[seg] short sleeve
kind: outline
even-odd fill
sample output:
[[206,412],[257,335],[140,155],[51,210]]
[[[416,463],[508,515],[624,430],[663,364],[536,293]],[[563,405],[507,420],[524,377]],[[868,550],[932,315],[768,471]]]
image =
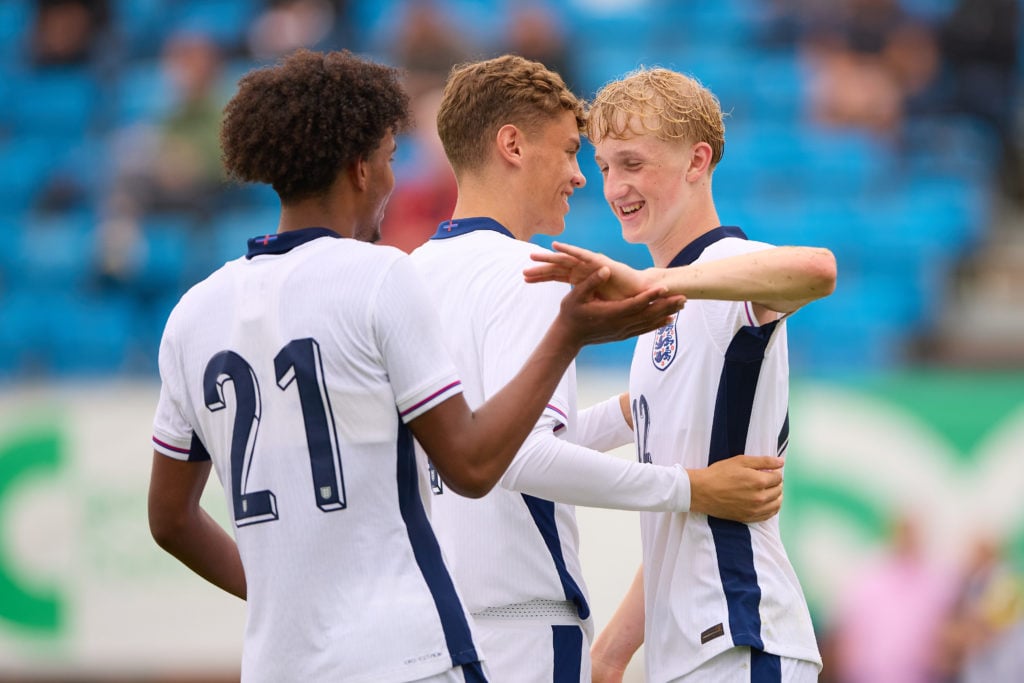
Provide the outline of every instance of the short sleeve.
[[159,355],[159,369],[161,380],[161,389],[154,420],[152,440],[154,449],[164,455],[178,460],[189,461],[209,460],[210,456],[196,434],[186,415],[185,405],[188,400],[181,365],[178,361],[173,332],[174,319],[173,314],[165,330],[160,346]]
[[372,312],[374,329],[402,421],[408,422],[462,391],[462,385],[448,351],[443,342],[437,313],[426,293],[426,288],[407,255],[395,260],[382,282]]

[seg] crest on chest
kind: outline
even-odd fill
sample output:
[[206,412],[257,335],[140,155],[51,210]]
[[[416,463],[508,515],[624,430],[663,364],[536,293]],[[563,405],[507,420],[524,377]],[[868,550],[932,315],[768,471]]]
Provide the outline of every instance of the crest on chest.
[[655,331],[652,347],[652,361],[655,368],[662,371],[666,370],[672,363],[678,351],[678,340],[676,326],[677,316],[674,316],[671,322]]

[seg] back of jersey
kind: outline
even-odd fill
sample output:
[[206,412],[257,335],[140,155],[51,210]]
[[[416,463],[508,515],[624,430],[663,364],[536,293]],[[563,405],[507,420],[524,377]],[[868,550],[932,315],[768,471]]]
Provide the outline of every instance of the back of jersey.
[[248,612],[243,669],[244,681],[403,681],[425,677],[477,659],[470,627],[422,507],[412,439],[404,423],[460,390],[453,366],[440,342],[430,303],[420,299],[422,288],[406,257],[396,250],[343,239],[309,236],[282,250],[233,261],[189,292],[171,315],[161,348],[162,392],[154,438],[177,450],[194,433],[187,450],[191,459],[210,455],[223,486],[247,578]]

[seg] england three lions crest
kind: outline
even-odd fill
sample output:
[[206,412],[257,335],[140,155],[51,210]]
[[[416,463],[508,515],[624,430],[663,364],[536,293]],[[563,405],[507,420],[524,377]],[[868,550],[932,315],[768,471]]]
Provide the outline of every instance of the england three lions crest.
[[676,327],[676,322],[677,316],[674,316],[671,322],[655,331],[655,334],[652,347],[652,362],[656,368],[663,371],[667,369],[674,359],[678,349],[678,345]]

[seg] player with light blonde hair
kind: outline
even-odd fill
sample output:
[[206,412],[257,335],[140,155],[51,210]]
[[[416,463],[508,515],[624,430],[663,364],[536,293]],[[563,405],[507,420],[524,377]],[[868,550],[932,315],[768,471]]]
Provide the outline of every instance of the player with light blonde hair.
[[[834,289],[836,262],[828,250],[798,247],[776,247],[749,240],[740,228],[721,225],[712,195],[712,173],[725,152],[722,110],[714,95],[693,78],[663,68],[644,68],[603,87],[590,108],[587,129],[604,182],[604,196],[621,224],[624,240],[647,245],[656,267],[639,272],[593,252],[555,243],[557,252],[533,257],[545,263],[526,272],[528,281],[560,280],[573,282],[598,264],[610,267],[613,274],[601,292],[613,299],[656,282],[690,298],[687,306],[667,326],[637,339],[630,375],[629,395],[639,460],[654,465],[711,466],[738,453],[785,453],[789,434],[786,314]],[[632,654],[644,643],[646,677],[652,681],[764,682],[816,680],[821,662],[806,602],[780,538],[777,517],[747,524],[693,511],[681,514],[641,511],[643,565],[623,602],[593,647],[594,682],[620,681]]]
[[[777,511],[781,493],[775,471],[778,458],[742,456],[688,471],[681,466],[653,467],[597,453],[632,441],[628,403],[618,396],[577,414],[574,369],[570,368],[549,401],[548,407],[497,487],[481,500],[468,500],[436,485],[432,505],[433,522],[457,582],[474,617],[491,677],[497,681],[590,681],[590,605],[580,566],[574,504],[669,513],[691,510],[746,521],[770,518]],[[430,289],[471,404],[487,399],[526,352],[553,315],[564,284],[527,285],[521,276],[533,253],[544,251],[527,241],[537,234],[561,234],[571,195],[586,182],[577,163],[581,129],[586,122],[583,103],[568,90],[560,77],[537,62],[509,55],[457,67],[449,76],[438,115],[438,130],[460,189],[453,219],[441,223],[432,239],[411,254]]]

